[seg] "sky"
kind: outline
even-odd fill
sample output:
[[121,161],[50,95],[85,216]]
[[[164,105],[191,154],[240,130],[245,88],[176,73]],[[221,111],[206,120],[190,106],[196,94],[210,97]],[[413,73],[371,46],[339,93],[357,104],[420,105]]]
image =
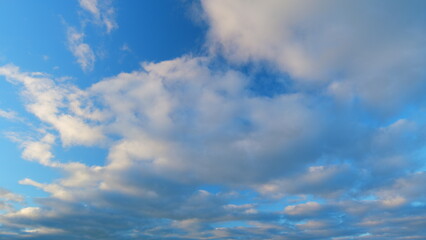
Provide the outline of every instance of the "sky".
[[119,0],[0,0],[0,200],[0,239],[73,240],[114,239],[182,239],[373,240],[426,239],[426,97],[426,2],[422,0],[317,0],[159,0],[153,1]]

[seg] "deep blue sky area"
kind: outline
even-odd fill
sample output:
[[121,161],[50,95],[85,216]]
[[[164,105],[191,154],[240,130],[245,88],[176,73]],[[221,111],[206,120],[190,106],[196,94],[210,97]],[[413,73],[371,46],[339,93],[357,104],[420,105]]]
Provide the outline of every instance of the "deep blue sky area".
[[188,239],[377,240],[426,239],[426,182],[425,146],[426,34],[425,1],[369,0],[348,1],[332,0],[252,0],[66,0],[0,0],[0,239],[62,239],[66,240],[123,239]]
[[[197,55],[203,52],[204,37],[206,29],[201,23],[196,23],[191,20],[197,14],[194,9],[195,3],[188,1],[176,1],[164,0],[151,2],[147,1],[126,1],[114,3],[114,15],[121,26],[110,34],[105,33],[105,29],[97,25],[90,24],[91,19],[82,20],[89,14],[78,8],[78,2],[68,1],[63,3],[56,1],[46,1],[41,4],[36,2],[16,1],[5,1],[0,2],[1,23],[0,54],[2,63],[13,63],[28,71],[39,71],[73,77],[79,80],[84,87],[92,84],[101,78],[117,74],[122,71],[131,71],[139,67],[139,63],[147,61],[157,62],[172,59],[187,54],[193,54]],[[85,38],[92,43],[93,51],[98,54],[97,61],[98,65],[90,72],[80,73],[78,64],[73,61],[73,57],[67,48],[67,27],[73,27],[77,29],[91,32],[94,34],[85,34]]]

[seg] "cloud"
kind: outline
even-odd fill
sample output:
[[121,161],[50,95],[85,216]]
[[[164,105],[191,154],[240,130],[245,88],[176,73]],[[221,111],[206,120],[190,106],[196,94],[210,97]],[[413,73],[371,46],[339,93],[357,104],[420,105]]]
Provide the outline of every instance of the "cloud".
[[[409,16],[395,10],[408,11],[420,6],[415,1],[407,8],[395,3],[379,8],[379,1],[347,3],[332,0],[309,4],[298,1],[202,1],[209,26],[210,56],[185,56],[167,61],[142,63],[140,68],[103,79],[84,89],[62,82],[44,73],[27,73],[12,65],[0,66],[0,74],[20,87],[26,109],[40,120],[34,127],[38,138],[21,140],[23,158],[55,169],[63,175],[49,183],[26,178],[19,183],[35,187],[48,193],[47,197],[34,199],[35,203],[18,209],[12,208],[0,216],[3,231],[0,235],[8,238],[63,239],[396,239],[425,237],[426,207],[424,162],[425,124],[423,111],[410,95],[422,87],[424,49],[420,46],[423,30],[417,27],[424,21],[416,10]],[[257,75],[240,67],[260,66],[266,63],[276,69],[269,77],[283,78],[287,74],[291,83],[285,91],[270,95],[259,94],[249,85],[255,81],[264,84]],[[107,156],[104,164],[89,164],[82,159],[64,163],[53,154],[55,149],[68,148],[71,152],[75,146],[101,146]],[[81,6],[98,19],[103,19],[98,1],[80,1]],[[84,45],[83,35],[70,27],[75,47]],[[382,116],[380,111],[394,105],[392,114]],[[219,66],[216,53],[226,57],[225,64]],[[18,197],[5,197],[4,206]],[[415,111],[407,111],[400,106],[410,105]],[[395,34],[404,29],[412,29],[404,34]]]
[[[9,191],[9,190],[2,188],[0,188],[0,217],[1,219],[1,215],[8,214],[17,211],[18,208],[24,204],[25,204],[24,198],[23,196]],[[0,236],[4,235],[3,234],[0,230]]]
[[[98,83],[91,87],[92,94],[100,96],[100,100],[105,106],[106,115],[112,116],[111,123],[108,128],[113,133],[124,137],[123,141],[113,147],[109,156],[111,163],[120,167],[132,161],[149,161],[163,171],[170,171],[182,177],[188,175],[183,173],[190,171],[199,178],[214,182],[232,182],[236,184],[248,181],[256,181],[287,173],[309,161],[318,150],[313,146],[308,152],[305,147],[314,142],[321,132],[321,114],[314,108],[307,107],[310,101],[309,97],[297,94],[291,94],[273,99],[253,98],[245,91],[246,76],[231,70],[211,72],[206,58],[185,58],[145,65],[145,70],[117,76]],[[234,169],[244,169],[244,175],[236,176]],[[299,158],[299,163],[295,165],[292,159],[296,154]]]
[[22,155],[23,158],[28,160],[35,161],[39,162],[40,164],[48,166],[50,165],[54,165],[51,161],[51,160],[54,156],[51,152],[51,146],[54,142],[54,136],[50,134],[46,134],[41,140],[42,141],[30,141],[22,143],[22,144],[24,148]]
[[14,204],[19,203],[23,203],[24,201],[24,197],[20,195],[13,193],[3,188],[0,188],[0,213],[16,211]]
[[0,117],[2,117],[10,120],[14,120],[18,119],[17,114],[16,112],[12,111],[7,111],[0,109]]
[[115,21],[115,16],[114,9],[112,6],[112,2],[108,0],[107,1],[89,0],[79,0],[79,4],[81,8],[85,10],[89,15],[89,17],[85,16],[81,19],[82,28],[80,31],[73,27],[67,27],[67,44],[69,49],[77,60],[79,64],[83,71],[87,72],[93,70],[96,59],[95,53],[93,52],[92,47],[88,43],[84,41],[85,36],[85,32],[84,28],[87,21],[89,21],[95,24],[100,26],[105,27],[108,34],[114,29],[119,27]]
[[114,18],[114,9],[111,5],[111,1],[86,0],[79,0],[80,7],[90,13],[96,24],[105,26],[107,33],[110,33],[113,29],[118,28],[118,26]]
[[[184,57],[157,63],[143,63],[141,69],[103,79],[84,90],[72,85],[53,81],[48,75],[21,72],[17,67],[10,65],[0,67],[0,73],[12,82],[20,84],[27,109],[48,127],[40,139],[23,141],[23,157],[57,169],[64,175],[52,182],[44,183],[29,178],[21,180],[21,184],[33,186],[49,193],[49,197],[37,200],[39,207],[25,214],[17,210],[0,218],[9,233],[27,229],[23,236],[44,238],[50,236],[65,238],[72,232],[80,233],[69,239],[78,239],[82,237],[111,239],[118,238],[179,238],[203,238],[210,236],[221,238],[256,236],[258,239],[284,235],[289,239],[329,238],[337,236],[357,236],[368,232],[375,236],[368,225],[358,225],[366,221],[376,221],[373,213],[381,217],[384,211],[390,211],[387,224],[404,220],[400,212],[408,211],[413,219],[418,216],[410,202],[423,201],[422,191],[416,188],[418,182],[407,169],[417,170],[420,165],[411,165],[417,159],[409,154],[419,148],[424,141],[421,117],[409,117],[377,126],[360,126],[359,119],[348,118],[346,110],[332,105],[321,96],[301,92],[284,93],[271,97],[253,94],[248,90],[249,76],[232,68],[212,68],[209,57]],[[63,163],[52,154],[56,135],[64,147],[79,145],[89,146],[102,144],[108,153],[106,164],[89,166],[82,162]],[[217,194],[202,187],[207,184],[224,187]],[[282,206],[277,210],[265,211],[268,201]],[[240,223],[235,227],[217,228],[214,224],[225,225],[233,222]],[[243,196],[239,189],[248,189],[253,196]],[[289,221],[289,226],[281,225],[280,218]],[[285,202],[288,197],[297,197],[295,202]],[[396,159],[392,166],[387,159]],[[362,200],[372,195],[374,200]],[[414,189],[406,192],[395,189]],[[87,229],[81,229],[82,220]],[[415,225],[410,231],[419,231]],[[246,204],[234,204],[243,200]],[[260,201],[257,194],[265,200]]]
[[[144,64],[143,69],[130,73],[124,73],[102,80],[86,90],[53,81],[45,75],[38,76],[20,71],[17,67],[10,65],[0,68],[0,73],[21,86],[28,110],[52,128],[44,138],[23,142],[23,157],[61,170],[65,176],[52,183],[43,183],[27,178],[19,183],[36,187],[51,194],[37,211],[31,211],[31,215],[7,215],[3,217],[4,224],[16,230],[15,224],[20,223],[18,228],[33,229],[25,234],[35,236],[49,232],[35,229],[57,229],[49,234],[53,235],[71,231],[76,225],[69,224],[68,230],[50,222],[61,222],[63,218],[80,218],[84,216],[70,216],[76,210],[72,206],[83,202],[88,208],[88,215],[94,214],[99,209],[110,208],[122,215],[130,214],[131,218],[138,218],[149,222],[167,218],[171,231],[176,231],[176,225],[188,232],[188,225],[175,223],[194,219],[194,231],[202,229],[201,235],[190,233],[198,238],[212,230],[210,223],[257,219],[277,219],[275,214],[258,213],[254,206],[230,204],[226,193],[214,194],[200,188],[201,183],[206,183],[244,186],[246,182],[261,182],[274,177],[288,174],[310,162],[309,157],[319,153],[315,150],[309,151],[303,150],[309,142],[315,142],[320,124],[310,121],[318,112],[307,105],[310,101],[306,96],[293,94],[272,99],[253,97],[245,91],[246,75],[230,69],[216,71],[209,68],[208,59],[184,57],[170,61]],[[113,136],[108,139],[108,160],[106,165],[89,167],[81,163],[60,163],[51,152],[54,142],[53,134],[58,134],[63,146],[99,144],[104,137]],[[64,212],[50,212],[51,204],[60,204]],[[300,162],[294,165],[291,160],[294,155],[299,155]],[[104,238],[113,236],[113,232],[105,232]],[[276,120],[283,115],[288,115],[285,119]],[[246,170],[237,175],[239,168]],[[249,165],[246,161],[247,157],[251,158]],[[99,218],[110,218],[100,214]],[[122,201],[129,203],[123,207]],[[36,227],[33,221],[40,222]],[[122,229],[130,227],[125,224]]]
[[266,62],[283,72],[287,73],[301,86],[311,88],[322,88],[341,101],[350,101],[357,99],[366,104],[387,111],[393,111],[402,106],[406,100],[416,101],[423,94],[418,90],[424,87],[425,72],[421,67],[425,62],[424,38],[426,33],[423,27],[426,20],[420,9],[424,9],[425,5],[424,1],[396,2],[385,4],[380,1],[367,1],[345,2],[330,0],[318,2],[284,1],[266,0],[268,1],[252,1],[249,5],[244,1],[202,1],[205,17],[209,27],[209,45],[214,51],[222,53],[225,57],[238,64],[252,62],[259,64]]
[[[88,121],[96,121],[100,116],[98,111],[91,112],[90,105],[81,106],[82,92],[73,87],[61,86],[57,86],[53,80],[44,75],[40,76],[33,76],[33,74],[25,73],[20,72],[18,67],[11,65],[0,67],[0,74],[12,81],[23,85],[23,95],[26,101],[25,105],[28,111],[32,113],[42,121],[52,125],[59,133],[63,146],[79,144],[86,145],[93,145],[102,140],[103,136],[99,127],[89,124]],[[61,112],[60,109],[65,106],[69,109],[68,113]]]
[[281,197],[288,195],[307,194],[314,194],[318,196],[329,198],[333,198],[341,195],[342,193],[347,191],[349,186],[356,186],[356,179],[361,176],[357,171],[346,164],[335,164],[337,165],[329,164],[331,165],[319,166],[312,166],[308,167],[302,172],[293,174],[292,177],[278,178],[266,183],[254,187],[259,191],[259,192],[267,196],[276,197],[274,198]]
[[308,202],[303,204],[293,205],[287,206],[284,211],[288,214],[291,215],[298,215],[307,214],[316,215],[316,213],[319,209],[320,211],[321,206],[319,203],[315,202]]
[[94,65],[95,61],[95,55],[89,44],[85,43],[84,40],[84,35],[83,33],[79,33],[75,28],[71,27],[69,27],[67,31],[67,37],[68,47],[76,59],[83,71],[89,71],[93,70]]

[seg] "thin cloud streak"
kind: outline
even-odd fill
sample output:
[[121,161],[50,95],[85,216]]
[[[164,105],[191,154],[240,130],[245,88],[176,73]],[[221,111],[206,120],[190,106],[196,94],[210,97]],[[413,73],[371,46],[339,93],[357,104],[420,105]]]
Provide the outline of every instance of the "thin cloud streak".
[[67,31],[67,41],[68,47],[71,52],[77,60],[78,63],[82,69],[85,72],[93,70],[96,58],[94,53],[90,45],[84,42],[84,34],[79,32],[74,28],[73,27],[69,27]]
[[111,31],[117,28],[118,28],[118,26],[115,20],[115,11],[113,7],[111,6],[111,2],[108,0],[109,1],[87,0],[79,0],[80,7],[87,11],[91,14],[93,18],[95,23],[99,25],[103,25],[106,29],[107,33],[111,33]]

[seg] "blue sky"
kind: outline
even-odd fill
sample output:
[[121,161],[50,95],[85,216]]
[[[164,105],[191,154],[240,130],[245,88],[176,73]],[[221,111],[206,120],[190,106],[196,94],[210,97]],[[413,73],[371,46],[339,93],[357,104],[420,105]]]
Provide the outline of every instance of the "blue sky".
[[352,1],[326,0],[314,1],[282,0],[199,0],[122,1],[106,0],[44,1],[0,0],[0,209],[0,239],[334,239],[426,239],[425,141],[426,37],[426,4],[420,0],[399,1],[371,0]]

